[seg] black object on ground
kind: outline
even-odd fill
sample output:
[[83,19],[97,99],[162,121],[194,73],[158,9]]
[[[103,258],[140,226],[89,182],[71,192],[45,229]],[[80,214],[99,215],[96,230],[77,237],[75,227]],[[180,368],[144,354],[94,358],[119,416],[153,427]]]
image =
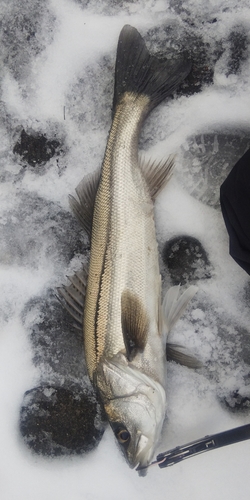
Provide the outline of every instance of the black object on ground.
[[94,449],[99,443],[105,430],[100,407],[93,393],[84,392],[81,388],[76,387],[72,390],[67,388],[47,385],[43,385],[32,389],[25,393],[20,413],[20,430],[25,442],[27,446],[38,454],[52,457],[66,455],[79,455]]
[[207,254],[199,240],[190,236],[179,236],[169,240],[164,246],[162,255],[164,263],[167,265],[174,285],[183,284],[201,279],[210,278],[211,276],[211,266]]
[[236,411],[243,410],[241,411],[249,410],[250,408],[250,398],[246,396],[242,396],[239,392],[240,391],[236,390],[224,399],[224,402],[227,407],[231,410]]
[[41,134],[28,134],[23,128],[19,141],[15,145],[12,152],[19,154],[23,160],[27,162],[29,165],[34,166],[37,164],[43,164],[50,160],[56,153],[60,145],[59,141],[55,140],[48,140],[45,135]]
[[221,209],[229,235],[229,250],[230,254],[239,265],[250,275],[250,188],[250,148],[235,165],[221,187],[220,193]]

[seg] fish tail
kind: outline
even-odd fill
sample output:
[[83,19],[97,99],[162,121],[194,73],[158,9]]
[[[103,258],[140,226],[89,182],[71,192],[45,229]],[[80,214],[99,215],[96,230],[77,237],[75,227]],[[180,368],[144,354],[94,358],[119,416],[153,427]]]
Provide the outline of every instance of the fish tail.
[[115,74],[115,85],[113,107],[113,114],[117,105],[126,92],[148,96],[150,100],[148,111],[155,107],[164,99],[171,94],[190,72],[191,64],[183,55],[175,59],[161,60],[149,54],[143,39],[137,30],[133,27],[129,25],[125,25],[121,31],[118,43],[117,52]]

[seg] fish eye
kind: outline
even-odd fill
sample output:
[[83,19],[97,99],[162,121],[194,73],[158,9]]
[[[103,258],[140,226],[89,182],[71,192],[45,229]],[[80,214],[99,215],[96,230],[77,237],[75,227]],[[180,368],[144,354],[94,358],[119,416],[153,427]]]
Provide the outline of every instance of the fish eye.
[[127,429],[125,425],[125,424],[118,422],[110,422],[110,424],[113,430],[117,440],[119,443],[119,444],[123,445],[125,449],[129,444],[131,437],[130,433]]
[[130,438],[130,433],[125,429],[120,429],[116,434],[116,436],[118,440],[121,444],[124,444],[128,442]]

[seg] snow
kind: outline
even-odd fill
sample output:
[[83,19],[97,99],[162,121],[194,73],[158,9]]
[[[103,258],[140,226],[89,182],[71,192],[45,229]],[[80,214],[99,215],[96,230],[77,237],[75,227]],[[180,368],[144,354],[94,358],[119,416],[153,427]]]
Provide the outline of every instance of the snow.
[[[93,0],[70,0],[26,1],[12,0],[0,7],[3,18],[3,69],[1,77],[2,98],[0,124],[1,131],[0,282],[0,402],[0,440],[1,446],[0,491],[2,500],[56,499],[113,500],[189,499],[198,500],[248,498],[250,489],[249,463],[250,441],[195,457],[165,470],[153,467],[145,478],[140,478],[135,471],[129,469],[115,444],[111,430],[107,429],[99,445],[94,451],[78,457],[45,458],[30,452],[19,434],[19,413],[24,392],[44,381],[77,379],[77,359],[71,364],[69,351],[66,366],[60,366],[58,340],[46,359],[31,333],[35,324],[43,325],[43,314],[39,306],[48,292],[65,281],[65,276],[77,269],[86,257],[89,247],[69,211],[68,198],[84,175],[101,164],[110,125],[116,44],[122,26],[127,23],[136,27],[145,37],[151,49],[157,51],[157,42],[163,47],[168,34],[161,29],[168,24],[174,43],[180,43],[184,32],[189,50],[197,54],[202,39],[207,60],[214,70],[212,81],[203,81],[200,92],[177,95],[152,112],[142,132],[140,147],[147,157],[161,158],[177,152],[175,175],[156,201],[156,219],[160,252],[165,240],[183,234],[198,238],[208,254],[213,270],[211,278],[198,281],[199,291],[171,334],[171,340],[184,345],[203,362],[204,368],[194,371],[168,362],[167,395],[168,405],[167,418],[159,451],[163,451],[206,435],[249,423],[249,410],[232,412],[222,401],[236,390],[243,396],[250,397],[249,371],[250,347],[249,277],[228,255],[228,238],[218,203],[219,186],[233,165],[249,146],[250,124],[249,64],[250,50],[250,9],[248,1],[188,0],[147,0],[116,2]],[[12,152],[23,128],[59,140],[63,150],[46,163],[33,167]],[[229,41],[231,32],[240,33],[245,45],[244,51]],[[163,268],[164,287],[168,285],[168,272]],[[84,369],[79,364],[79,378]],[[220,169],[217,178],[215,163]],[[209,178],[210,169],[215,178]]]

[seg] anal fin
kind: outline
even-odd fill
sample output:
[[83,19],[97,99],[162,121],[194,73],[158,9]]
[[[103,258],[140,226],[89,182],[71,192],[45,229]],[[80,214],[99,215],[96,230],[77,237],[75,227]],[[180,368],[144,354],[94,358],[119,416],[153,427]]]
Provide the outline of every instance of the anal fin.
[[124,342],[128,360],[131,361],[135,357],[138,352],[142,352],[144,350],[147,340],[149,321],[147,313],[138,296],[126,289],[122,294],[121,301],[121,319]]

